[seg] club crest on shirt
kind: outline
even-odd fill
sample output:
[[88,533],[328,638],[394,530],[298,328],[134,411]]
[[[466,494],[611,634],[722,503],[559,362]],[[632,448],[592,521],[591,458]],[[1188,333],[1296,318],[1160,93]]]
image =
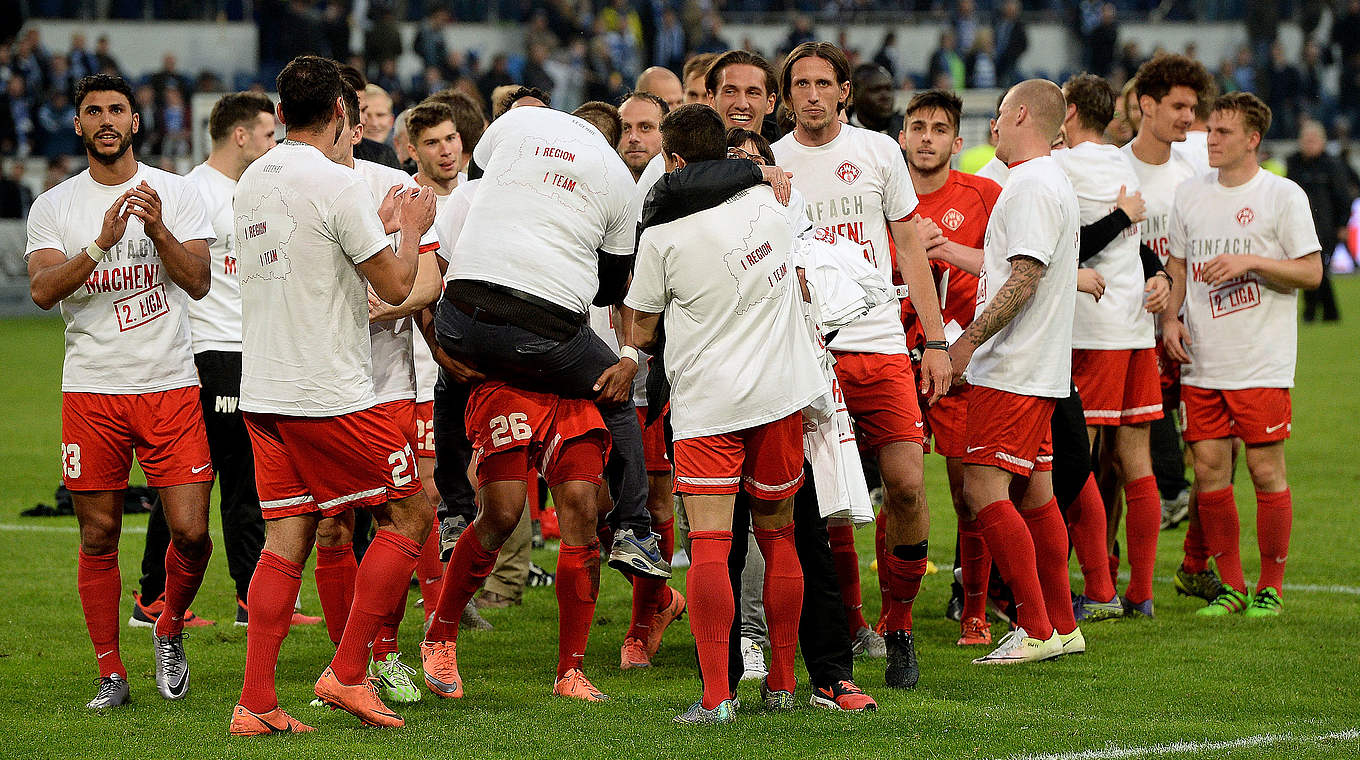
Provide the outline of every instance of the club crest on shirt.
[[1238,211],[1235,218],[1240,225],[1244,227],[1248,226],[1254,219],[1254,211],[1249,207],[1244,207]]
[[861,171],[858,167],[849,161],[845,161],[837,168],[836,173],[837,177],[848,185],[853,183],[859,178]]
[[952,231],[957,231],[964,222],[965,218],[964,214],[953,208],[951,208],[943,214],[940,221],[946,227]]

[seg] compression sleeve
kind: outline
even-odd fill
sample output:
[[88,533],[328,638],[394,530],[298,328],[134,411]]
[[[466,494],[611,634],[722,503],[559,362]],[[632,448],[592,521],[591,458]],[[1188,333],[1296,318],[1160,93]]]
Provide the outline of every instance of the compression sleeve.
[[1104,217],[1090,224],[1081,227],[1080,240],[1079,261],[1084,262],[1098,254],[1132,224],[1131,220],[1123,210],[1116,208]]
[[635,255],[618,255],[598,252],[598,270],[599,288],[592,302],[596,306],[604,307],[620,304],[627,292],[628,280],[633,268]]
[[1160,258],[1146,243],[1140,243],[1140,257],[1143,270],[1144,279],[1146,280],[1154,276],[1157,272],[1165,270]]

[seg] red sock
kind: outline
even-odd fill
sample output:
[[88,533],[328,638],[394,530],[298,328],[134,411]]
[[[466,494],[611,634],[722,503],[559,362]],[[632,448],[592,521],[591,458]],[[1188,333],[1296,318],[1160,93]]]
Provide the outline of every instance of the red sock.
[[419,581],[421,596],[426,599],[427,605],[431,605],[438,595],[439,591],[439,582],[442,578],[444,570],[443,564],[440,560],[439,532],[437,528],[430,531],[430,535],[422,547],[416,570],[416,576]]
[[598,597],[600,581],[600,559],[601,545],[597,540],[593,540],[586,546],[560,545],[555,586],[559,612],[559,656],[557,677],[561,678],[568,670],[581,668]]
[[376,640],[384,624],[396,614],[398,605],[407,591],[422,545],[390,530],[378,530],[368,548],[355,580],[354,600],[339,646],[330,664],[340,684],[353,685],[363,682],[370,653],[370,644]]
[[383,623],[377,638],[373,642],[371,653],[372,659],[376,662],[382,661],[389,654],[399,652],[398,638],[399,628],[404,616],[407,606],[410,586],[409,581],[401,595],[400,601],[391,617]]
[[78,562],[77,585],[83,612],[90,638],[94,648],[101,678],[117,674],[126,680],[127,674],[119,653],[119,603],[122,591],[117,551],[104,555],[88,555],[78,549]]
[[887,566],[891,593],[884,619],[884,631],[912,630],[912,606],[919,591],[922,579],[925,573],[927,561],[925,557],[909,560],[903,559],[890,552],[879,559],[880,566]]
[[1215,560],[1222,582],[1236,590],[1245,593],[1246,586],[1242,568],[1239,544],[1240,536],[1239,519],[1232,485],[1219,490],[1207,492],[1201,491],[1198,499],[1200,522],[1208,547]]
[[827,529],[832,557],[840,590],[845,608],[846,620],[849,631],[852,637],[860,628],[869,627],[863,615],[858,558],[854,541],[854,528],[850,525],[828,525]]
[[1192,490],[1191,497],[1191,504],[1189,524],[1183,544],[1184,558],[1181,566],[1186,572],[1194,574],[1206,571],[1209,554],[1198,509],[1198,495]]
[[1043,594],[1044,603],[1051,623],[1061,634],[1071,633],[1076,626],[1071,601],[1070,576],[1068,566],[1069,547],[1067,529],[1055,499],[1051,499],[1048,503],[1037,509],[1020,512],[1033,541],[1037,569]]
[[664,579],[640,576],[630,578],[632,585],[632,603],[629,629],[626,634],[626,638],[632,638],[646,642],[653,617],[658,610],[659,599],[663,598],[670,599]]
[[1094,475],[1090,475],[1068,512],[1072,520],[1069,526],[1070,537],[1084,578],[1084,595],[1095,601],[1106,602],[1113,600],[1116,594],[1108,564],[1107,537],[1107,516]]
[[1109,553],[1107,559],[1107,563],[1108,577],[1112,588],[1118,586],[1118,576],[1120,564],[1120,558],[1118,554]]
[[170,636],[182,633],[184,616],[197,592],[202,582],[207,565],[211,556],[212,544],[209,540],[201,559],[192,561],[186,558],[179,552],[172,542],[167,549],[165,559],[166,577],[164,610],[157,620],[155,631],[158,636]]
[[703,707],[711,709],[730,697],[728,674],[729,641],[735,609],[727,564],[733,538],[730,531],[691,531],[691,566],[686,574],[689,597],[690,626],[696,643],[703,685]]
[[500,549],[490,550],[483,547],[472,525],[461,534],[450,558],[436,607],[433,621],[425,637],[428,642],[456,641],[458,636],[458,626],[463,610],[494,567]]
[[289,629],[294,603],[301,585],[303,567],[266,550],[261,553],[248,590],[247,606],[250,611],[250,624],[247,630],[247,647],[244,680],[240,704],[249,710],[258,714],[269,712],[278,706],[275,688],[275,672],[281,645]]
[[1284,572],[1288,552],[1292,518],[1292,492],[1287,488],[1282,491],[1269,493],[1257,492],[1257,532],[1261,563],[1261,569],[1257,587],[1258,592],[1269,586],[1282,594]]
[[[1002,500],[990,504],[980,512],[976,518],[989,550],[1004,580],[1010,587],[1016,601],[1016,614],[1019,624],[1032,637],[1044,640],[1051,638],[1053,630],[1045,605],[1044,597],[1035,563],[1035,545],[1024,520],[1009,500]],[[1070,608],[1070,599],[1065,602]]]
[[889,572],[885,562],[881,559],[886,553],[886,511],[881,509],[875,520],[875,557],[877,561],[877,572],[880,588],[881,601],[879,621],[880,625],[875,628],[880,628],[889,606],[890,592],[889,588],[890,582]]
[[803,576],[795,548],[794,527],[791,523],[778,529],[753,528],[755,538],[766,564],[763,595],[772,660],[767,683],[772,690],[795,691],[795,659],[803,594]]
[[316,564],[314,570],[318,594],[329,636],[334,645],[338,645],[344,630],[352,603],[358,566],[351,542],[335,547],[318,546]]
[[1125,529],[1128,557],[1131,569],[1131,577],[1125,593],[1127,599],[1135,603],[1141,603],[1153,597],[1152,584],[1161,516],[1160,497],[1154,476],[1150,475],[1127,483],[1124,488],[1126,504]]
[[961,566],[961,582],[964,592],[963,618],[985,618],[987,593],[991,569],[991,556],[981,532],[981,525],[975,520],[960,520],[958,528]]
[[673,559],[675,545],[674,518],[672,517],[661,523],[654,523],[652,527],[654,532],[658,537],[658,547],[663,559],[669,562]]

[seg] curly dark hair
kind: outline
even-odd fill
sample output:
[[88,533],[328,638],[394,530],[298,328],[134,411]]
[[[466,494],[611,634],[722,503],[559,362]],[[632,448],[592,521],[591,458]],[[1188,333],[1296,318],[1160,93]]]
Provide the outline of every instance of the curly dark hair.
[[1197,98],[1204,99],[1211,95],[1215,88],[1213,78],[1201,63],[1183,55],[1162,53],[1141,65],[1136,74],[1136,92],[1139,97],[1146,95],[1159,102],[1168,94],[1173,87],[1184,86],[1195,92]]
[[81,78],[76,85],[74,95],[74,104],[78,111],[86,96],[93,92],[108,91],[118,92],[124,95],[134,111],[138,110],[131,87],[121,76],[106,74],[93,74]]

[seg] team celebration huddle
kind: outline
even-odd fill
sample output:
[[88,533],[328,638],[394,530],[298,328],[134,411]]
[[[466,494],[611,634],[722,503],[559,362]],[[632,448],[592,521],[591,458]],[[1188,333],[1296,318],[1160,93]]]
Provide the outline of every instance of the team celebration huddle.
[[[593,703],[609,700],[583,670],[605,563],[627,577],[633,600],[619,668],[649,669],[669,626],[688,614],[702,691],[675,722],[722,725],[754,712],[799,709],[876,710],[872,689],[913,689],[945,647],[918,659],[912,609],[930,566],[925,454],[942,455],[957,523],[950,616],[958,621],[958,655],[981,667],[1034,664],[1100,647],[1103,620],[1153,618],[1157,537],[1165,519],[1190,520],[1174,590],[1204,600],[1199,616],[1279,616],[1293,511],[1284,458],[1296,357],[1296,293],[1321,281],[1321,246],[1303,189],[1258,165],[1271,110],[1250,92],[1220,95],[1201,63],[1161,53],[1139,67],[1131,88],[1142,122],[1122,149],[1105,141],[1120,95],[1100,76],[1025,80],[1003,92],[991,123],[996,157],[974,176],[950,168],[962,145],[963,101],[950,90],[917,90],[895,122],[877,132],[846,116],[875,67],[853,69],[835,44],[806,41],[777,63],[741,49],[691,58],[682,74],[650,68],[621,103],[588,102],[567,114],[535,87],[500,87],[489,115],[462,94],[441,91],[397,117],[413,177],[363,136],[371,91],[358,70],[315,55],[294,58],[276,78],[277,99],[246,92],[223,96],[211,110],[211,155],[184,178],[137,162],[130,147],[141,115],[127,82],[106,73],[79,80],[74,125],[91,167],[35,199],[24,248],[34,302],[66,319],[60,465],[79,520],[78,591],[100,678],[90,708],[118,708],[131,698],[120,646],[120,514],[134,456],[159,496],[168,539],[147,544],[149,563],[163,570],[163,594],[139,597],[133,618],[152,628],[155,685],[165,699],[185,699],[192,689],[184,630],[213,549],[208,530],[212,484],[220,484],[226,551],[246,637],[242,688],[227,725],[235,737],[312,731],[306,705],[281,705],[276,690],[290,626],[314,623],[297,609],[309,557],[334,658],[314,663],[316,708],[343,709],[368,726],[403,727],[396,706],[433,695],[454,701],[485,687],[458,666],[460,629],[486,627],[475,603],[544,481],[561,528],[555,580],[559,654],[550,694]],[[1256,492],[1261,576],[1249,587],[1243,572],[1232,475],[1242,459]],[[872,530],[882,613],[864,617],[855,527]],[[1163,461],[1195,473],[1187,501],[1166,507],[1154,470]],[[415,578],[424,618],[418,652],[399,652],[398,637]],[[855,658],[887,658],[883,684],[855,680]],[[759,678],[759,706],[741,708],[738,684]],[[682,587],[670,579],[678,547],[690,562]]]

